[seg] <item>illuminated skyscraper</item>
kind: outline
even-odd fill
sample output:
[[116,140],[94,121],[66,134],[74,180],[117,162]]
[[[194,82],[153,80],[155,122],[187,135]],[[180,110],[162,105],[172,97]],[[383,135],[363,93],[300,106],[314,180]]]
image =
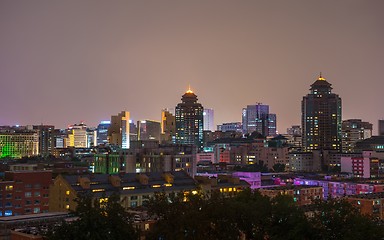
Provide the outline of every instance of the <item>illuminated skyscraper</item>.
[[302,131],[303,151],[322,150],[334,150],[341,151],[342,127],[342,111],[341,98],[336,94],[332,92],[331,84],[326,81],[327,80],[320,75],[319,77],[311,86],[309,95],[303,97],[302,104]]
[[185,144],[193,144],[200,148],[202,147],[203,143],[203,106],[197,102],[197,96],[189,89],[182,97],[182,102],[177,105],[175,110],[176,128],[176,143]]
[[276,135],[276,114],[269,113],[269,105],[265,105],[260,103],[255,104],[257,105],[249,105],[245,108],[243,108],[242,117],[242,125],[244,134],[249,134],[253,132],[257,132],[265,136],[272,136]]
[[55,127],[51,125],[33,125],[33,130],[37,131],[39,135],[39,154],[43,156],[47,156],[53,153],[53,151],[55,147]]
[[356,142],[372,137],[372,124],[368,122],[364,122],[360,119],[347,119],[349,120],[344,120],[342,123],[342,148],[343,152],[353,152],[356,144]]
[[111,123],[110,121],[101,121],[97,128],[97,145],[105,144],[108,143],[108,128],[110,127]]
[[176,128],[175,121],[175,117],[169,110],[165,109],[163,111],[162,109],[161,122],[161,126],[162,142],[166,142],[170,143],[171,142],[175,142],[175,136]]
[[203,112],[203,121],[204,123],[203,130],[215,131],[214,122],[214,110],[210,108],[205,108]]
[[130,145],[130,122],[129,124],[130,113],[126,111],[122,111],[122,112],[115,116],[111,116],[111,124],[109,128],[108,129],[108,140],[110,144],[119,146],[123,149],[129,149]]
[[138,140],[156,140],[160,141],[161,127],[161,126],[160,122],[156,121],[148,120],[137,121],[137,132]]
[[67,147],[84,148],[88,147],[87,146],[87,126],[82,122],[79,124],[70,125],[68,128],[68,134]]

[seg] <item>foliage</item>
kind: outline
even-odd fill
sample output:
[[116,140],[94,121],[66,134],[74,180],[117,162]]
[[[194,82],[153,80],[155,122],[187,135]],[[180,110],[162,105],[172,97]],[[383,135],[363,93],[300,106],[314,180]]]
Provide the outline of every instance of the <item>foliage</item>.
[[285,164],[277,163],[273,165],[272,170],[275,172],[284,172],[285,170]]
[[168,195],[164,193],[157,194],[148,204],[150,212],[160,218],[148,235],[146,239],[164,239],[168,240],[179,239],[248,239],[252,240],[261,239],[275,240],[296,239],[383,239],[384,235],[383,227],[373,220],[362,215],[347,202],[332,200],[326,202],[318,201],[314,207],[316,211],[314,218],[308,218],[301,207],[297,206],[292,197],[285,195],[280,195],[272,199],[261,195],[258,191],[245,190],[231,198],[227,198],[220,194],[213,192],[210,198],[200,195],[192,195],[174,194]]
[[269,172],[266,164],[263,163],[265,162],[261,160],[254,164],[252,164],[241,166],[237,166],[233,169],[237,171],[255,172]]
[[51,240],[64,240],[68,239],[81,240],[90,240],[88,239],[101,240],[137,239],[137,233],[131,224],[129,216],[120,204],[120,197],[116,194],[111,195],[108,199],[104,198],[93,198],[92,195],[87,194],[80,196],[77,200],[77,208],[73,215],[78,217],[75,221],[68,223],[64,222],[59,226],[48,232],[46,237]]
[[333,199],[326,201],[317,202],[317,208],[311,222],[314,227],[317,234],[317,239],[330,239],[328,240],[337,239],[383,239],[384,237],[383,227],[380,223],[369,217],[361,215],[358,210],[345,200],[341,199]]

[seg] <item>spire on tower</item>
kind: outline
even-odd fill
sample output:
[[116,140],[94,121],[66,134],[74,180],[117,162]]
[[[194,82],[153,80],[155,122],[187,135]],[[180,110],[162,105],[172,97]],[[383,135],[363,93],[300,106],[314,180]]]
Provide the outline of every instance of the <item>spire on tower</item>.
[[193,93],[192,89],[191,91],[190,83],[188,86],[188,91],[187,89],[186,93]]
[[322,73],[321,71],[318,79],[319,80],[326,80],[326,79],[322,77]]

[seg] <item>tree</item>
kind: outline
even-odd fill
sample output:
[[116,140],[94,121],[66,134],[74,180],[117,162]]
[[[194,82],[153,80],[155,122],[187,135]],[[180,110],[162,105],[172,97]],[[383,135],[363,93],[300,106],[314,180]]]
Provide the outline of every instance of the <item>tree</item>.
[[46,237],[51,240],[64,240],[68,239],[81,240],[87,240],[91,239],[98,240],[138,239],[138,235],[130,220],[131,219],[124,209],[120,204],[119,195],[114,194],[109,197],[95,198],[89,194],[85,194],[78,197],[77,202],[77,207],[73,215],[78,218],[74,221],[69,223],[64,222],[59,226],[54,228],[48,232]]
[[378,222],[370,217],[361,215],[357,209],[344,199],[331,199],[327,201],[320,201],[316,203],[316,207],[315,216],[310,220],[317,234],[316,239],[325,239],[329,240],[336,239],[354,240],[363,239],[384,239],[384,230],[382,225]]
[[284,172],[285,170],[285,164],[277,163],[273,165],[272,170],[275,172]]

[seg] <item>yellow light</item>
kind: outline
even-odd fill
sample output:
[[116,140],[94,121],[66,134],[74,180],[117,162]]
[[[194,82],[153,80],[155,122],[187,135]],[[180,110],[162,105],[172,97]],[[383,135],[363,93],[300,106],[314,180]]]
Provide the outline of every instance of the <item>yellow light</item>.
[[134,187],[123,187],[123,190],[134,190],[136,188]]
[[93,189],[92,192],[101,192],[105,191],[105,189]]
[[67,211],[70,207],[70,205],[66,205],[66,206]]
[[165,184],[164,185],[164,186],[169,187],[173,186],[171,185],[173,184],[167,183]]
[[66,192],[66,195],[70,195],[70,191],[68,189]]
[[151,187],[156,188],[158,188],[162,186],[160,185],[154,185]]
[[194,195],[196,195],[198,192],[195,190],[193,190],[192,193]]

